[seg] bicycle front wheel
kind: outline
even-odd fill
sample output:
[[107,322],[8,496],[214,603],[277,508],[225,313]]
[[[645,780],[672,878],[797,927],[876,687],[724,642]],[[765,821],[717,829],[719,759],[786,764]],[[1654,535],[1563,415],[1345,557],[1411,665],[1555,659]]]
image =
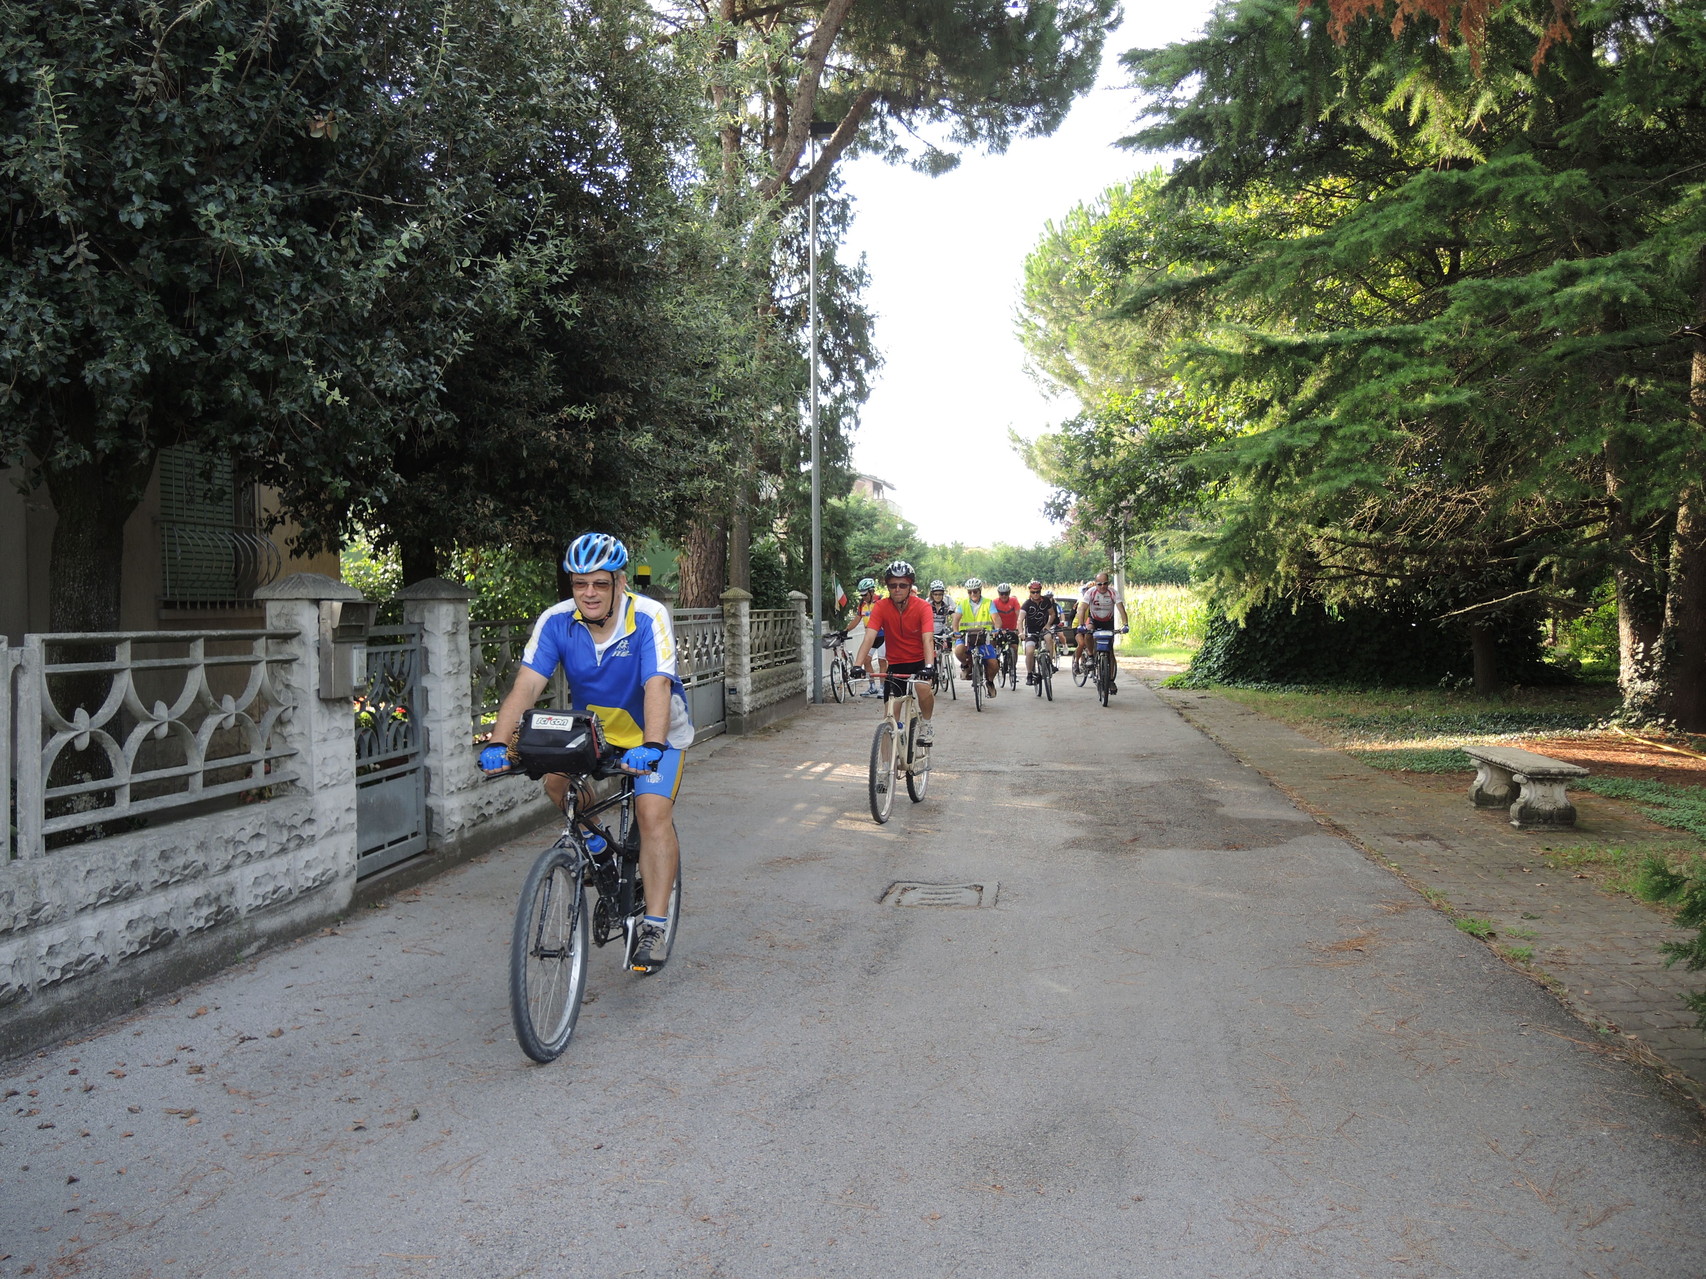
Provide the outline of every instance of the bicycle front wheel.
[[975,657],[970,682],[975,709],[981,713],[983,696],[982,695],[983,681],[985,673],[981,665],[983,658]]
[[886,823],[892,810],[897,769],[898,737],[894,722],[886,716],[878,725],[872,743],[868,782],[870,809],[874,820],[880,824]]
[[589,946],[589,920],[576,849],[560,846],[548,850],[536,861],[523,886],[513,931],[510,970],[510,999],[512,1019],[519,1044],[530,1059],[543,1063],[556,1059],[565,1050],[577,1020],[585,987]]
[[838,704],[845,702],[851,695],[851,690],[847,675],[839,661],[830,663],[828,674],[828,680],[834,701]]
[[1054,672],[1054,666],[1052,660],[1044,667],[1040,668],[1039,677],[1042,687],[1048,701],[1052,702],[1052,676]]
[[1101,704],[1105,707],[1110,704],[1110,689],[1112,684],[1111,659],[1106,653],[1098,654],[1096,675],[1098,693]]

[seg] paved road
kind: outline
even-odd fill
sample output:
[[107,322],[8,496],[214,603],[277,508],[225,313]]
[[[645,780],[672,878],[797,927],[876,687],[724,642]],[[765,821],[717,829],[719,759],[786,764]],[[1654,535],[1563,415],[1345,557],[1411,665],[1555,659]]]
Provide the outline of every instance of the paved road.
[[[685,788],[686,913],[676,961],[652,980],[617,975],[610,952],[594,955],[592,994],[569,1055],[547,1068],[526,1063],[509,1034],[503,977],[512,900],[534,848],[519,843],[299,945],[281,949],[6,1075],[0,1187],[0,1274],[151,1276],[998,1276],[1697,1276],[1706,1271],[1706,1163],[1693,1110],[1596,1044],[1546,996],[1131,682],[1106,711],[1076,688],[1048,706],[1024,695],[942,711],[932,793],[879,830],[866,815],[863,766],[874,707],[826,707],[699,759]],[[899,880],[1000,884],[993,906],[903,909],[878,900]]]

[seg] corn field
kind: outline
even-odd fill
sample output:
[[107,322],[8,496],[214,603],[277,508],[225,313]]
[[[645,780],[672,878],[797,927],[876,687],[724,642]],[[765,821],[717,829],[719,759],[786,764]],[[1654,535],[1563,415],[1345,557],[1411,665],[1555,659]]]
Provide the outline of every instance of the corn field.
[[1196,648],[1203,642],[1208,613],[1206,602],[1191,588],[1183,586],[1159,585],[1132,588],[1127,592],[1126,603],[1130,632],[1127,643],[1136,649],[1160,646]]

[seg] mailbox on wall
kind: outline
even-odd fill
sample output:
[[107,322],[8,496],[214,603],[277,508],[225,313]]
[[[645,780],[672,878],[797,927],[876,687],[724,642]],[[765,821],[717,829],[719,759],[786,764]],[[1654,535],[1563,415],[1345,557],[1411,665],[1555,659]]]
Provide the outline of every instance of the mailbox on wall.
[[366,678],[366,639],[376,617],[377,604],[364,600],[323,600],[319,604],[320,697],[329,700],[349,700]]

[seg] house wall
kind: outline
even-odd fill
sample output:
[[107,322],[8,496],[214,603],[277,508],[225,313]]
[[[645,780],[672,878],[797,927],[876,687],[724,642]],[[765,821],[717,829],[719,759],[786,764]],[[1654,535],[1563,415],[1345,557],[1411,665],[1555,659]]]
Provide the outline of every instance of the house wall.
[[[51,549],[56,517],[45,489],[20,494],[21,468],[9,468],[0,474],[0,634],[16,641],[23,634],[49,631]],[[165,610],[160,607],[161,575],[159,474],[157,469],[137,509],[126,522],[121,591],[120,630],[244,627],[260,626],[263,610],[260,605],[220,609]],[[286,524],[271,536],[284,558],[280,575],[307,571],[339,579],[338,555],[330,552],[296,558],[288,549],[297,529]],[[262,489],[263,509],[277,509],[276,491]]]

